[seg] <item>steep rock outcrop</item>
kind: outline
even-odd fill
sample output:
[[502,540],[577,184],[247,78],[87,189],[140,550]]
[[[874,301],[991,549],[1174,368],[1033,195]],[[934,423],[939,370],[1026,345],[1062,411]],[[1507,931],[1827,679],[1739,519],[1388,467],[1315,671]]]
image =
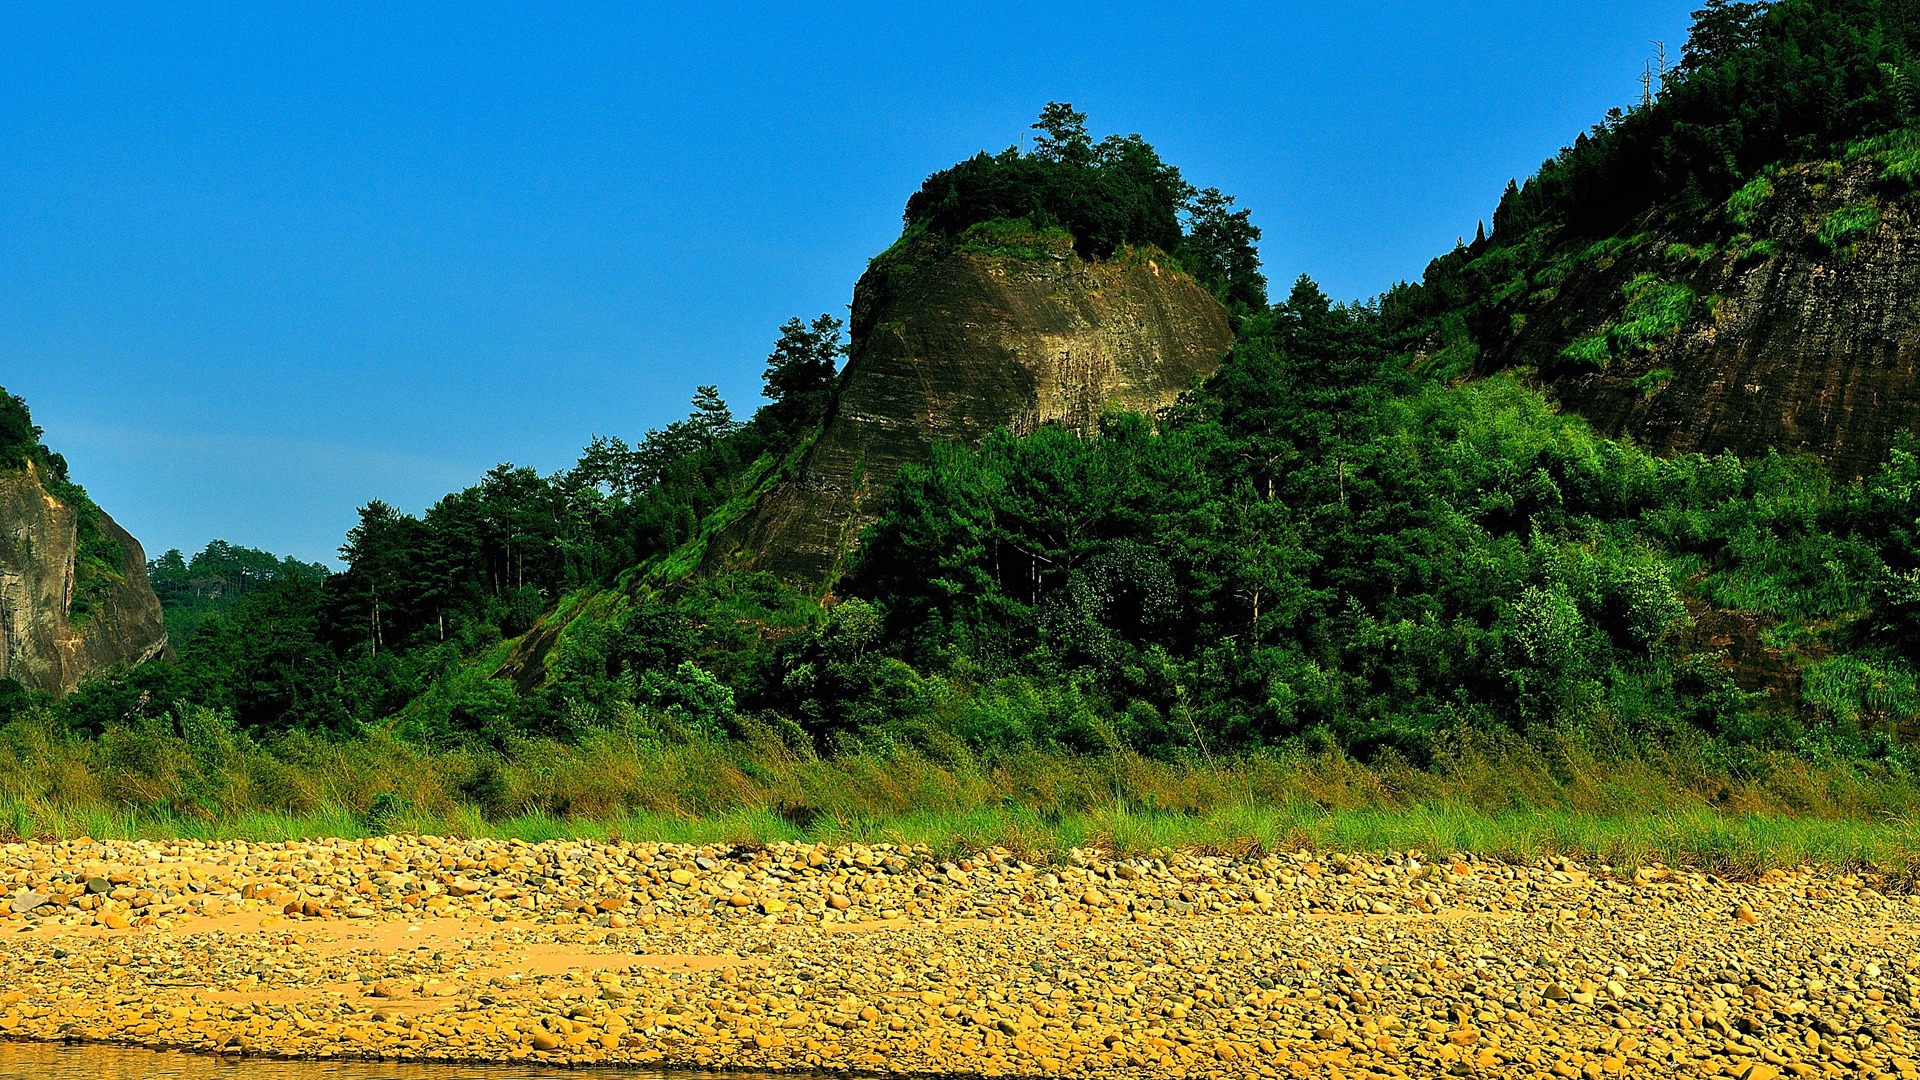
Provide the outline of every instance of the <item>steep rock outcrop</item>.
[[[1561,281],[1502,312],[1517,329],[1504,340],[1494,333],[1481,367],[1532,366],[1551,395],[1610,435],[1626,434],[1655,452],[1763,454],[1770,449],[1818,454],[1846,476],[1877,468],[1902,428],[1920,432],[1920,203],[1903,185],[1885,184],[1874,161],[1815,163],[1782,171],[1745,220],[1705,222],[1710,242],[1653,224],[1617,250],[1576,265]],[[1632,350],[1598,365],[1576,363],[1564,354],[1568,343],[1603,334],[1629,317],[1627,293],[1650,280],[1685,287],[1695,298],[1682,325],[1650,346]],[[1841,219],[1849,214],[1857,231],[1850,235]]]
[[798,585],[830,584],[901,466],[925,460],[936,441],[975,445],[999,427],[1025,430],[1055,420],[1088,431],[1109,409],[1153,413],[1173,403],[1192,383],[1214,371],[1234,340],[1225,308],[1163,254],[1145,250],[1094,263],[1076,257],[1067,240],[1037,257],[980,250],[946,250],[931,240],[879,259],[856,286],[852,320],[853,348],[825,426],[794,472],[717,537],[707,554],[707,565],[765,569]]
[[145,555],[139,543],[102,512],[98,528],[120,548],[119,570],[91,585],[82,612],[75,613],[76,590],[89,583],[81,581],[78,510],[48,493],[35,467],[0,473],[0,678],[13,678],[29,688],[64,695],[86,677],[119,664],[140,664],[168,651],[160,604],[147,580]]

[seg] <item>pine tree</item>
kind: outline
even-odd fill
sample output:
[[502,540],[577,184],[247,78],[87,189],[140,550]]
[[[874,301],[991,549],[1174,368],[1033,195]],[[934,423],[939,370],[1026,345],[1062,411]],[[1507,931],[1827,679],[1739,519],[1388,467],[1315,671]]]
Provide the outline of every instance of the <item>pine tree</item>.
[[770,402],[756,413],[755,421],[770,449],[778,453],[792,447],[825,416],[838,370],[838,362],[847,349],[842,341],[843,321],[824,313],[809,324],[796,317],[783,324],[780,336],[767,360],[763,381],[764,393]]

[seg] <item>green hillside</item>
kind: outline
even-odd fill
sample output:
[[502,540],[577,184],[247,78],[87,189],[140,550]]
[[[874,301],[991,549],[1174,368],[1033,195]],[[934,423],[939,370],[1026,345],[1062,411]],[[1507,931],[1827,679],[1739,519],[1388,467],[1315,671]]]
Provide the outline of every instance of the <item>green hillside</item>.
[[[766,366],[767,405],[743,422],[706,386],[685,419],[640,440],[594,439],[574,467],[549,476],[506,464],[415,517],[371,501],[343,543],[340,574],[287,573],[194,616],[178,660],[114,674],[59,702],[20,703],[0,740],[0,774],[50,800],[64,795],[23,761],[53,745],[119,778],[87,795],[187,814],[246,805],[310,811],[320,789],[272,779],[274,764],[324,761],[377,778],[368,756],[418,755],[422,795],[503,813],[612,811],[553,778],[582,757],[676,763],[643,808],[690,812],[776,799],[799,821],[832,799],[772,782],[794,762],[939,781],[945,806],[975,776],[984,802],[1039,799],[1036,760],[1071,762],[1070,801],[1138,798],[1167,807],[1212,799],[1085,780],[1086,761],[1134,760],[1232,774],[1254,762],[1343,760],[1388,776],[1456,776],[1494,759],[1575,785],[1573,760],[1667,781],[1686,800],[1802,810],[1850,784],[1907,792],[1920,698],[1920,446],[1902,437],[1857,480],[1811,455],[1660,454],[1603,435],[1549,397],[1558,370],[1627,366],[1649,394],[1664,385],[1658,347],[1711,315],[1715,301],[1680,271],[1627,273],[1629,260],[1767,259],[1766,238],[1738,231],[1783,173],[1808,162],[1871,160],[1891,198],[1916,175],[1920,3],[1862,0],[1714,1],[1658,94],[1606,118],[1500,199],[1489,232],[1372,303],[1337,304],[1305,276],[1269,304],[1247,216],[1216,190],[1197,191],[1137,136],[1094,141],[1071,106],[1048,106],[1034,150],[984,154],[933,175],[905,207],[906,232],[1015,253],[1065,231],[1078,259],[1120,258],[1139,245],[1171,252],[1233,310],[1238,341],[1220,371],[1164,417],[1113,416],[1089,438],[1051,424],[907,467],[841,581],[817,597],[763,575],[698,573],[702,543],[796,458],[831,409],[843,327],[828,315],[783,325]],[[1865,204],[1814,229],[1840,250],[1881,220]],[[1507,804],[1556,799],[1550,784],[1525,791],[1450,787],[1451,796]],[[367,811],[389,780],[330,788]],[[1597,785],[1591,805],[1627,807],[1649,797]],[[1602,298],[1565,313],[1559,289]]]

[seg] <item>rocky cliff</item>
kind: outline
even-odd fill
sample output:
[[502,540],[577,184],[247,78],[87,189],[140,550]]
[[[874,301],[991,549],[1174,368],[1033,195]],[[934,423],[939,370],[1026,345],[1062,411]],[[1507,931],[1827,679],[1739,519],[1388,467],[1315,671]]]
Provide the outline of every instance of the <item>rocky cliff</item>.
[[766,569],[792,582],[815,586],[832,581],[901,466],[924,460],[939,440],[975,445],[998,427],[1024,430],[1055,420],[1087,431],[1109,409],[1154,413],[1215,368],[1234,340],[1225,309],[1189,276],[1156,251],[1126,252],[1109,260],[1087,262],[1063,235],[1043,249],[1014,252],[944,245],[929,239],[881,257],[855,287],[852,350],[823,430],[790,476],[717,537],[707,555],[707,565]]
[[120,664],[139,664],[162,654],[168,647],[160,605],[146,578],[144,553],[137,541],[102,512],[94,524],[105,543],[97,546],[118,556],[118,566],[89,562],[82,550],[80,510],[49,494],[35,466],[0,473],[0,677],[15,679],[30,689],[64,695],[85,677]]
[[1593,245],[1578,257],[1539,264],[1490,323],[1480,367],[1531,367],[1553,396],[1609,434],[1624,434],[1658,452],[1763,454],[1769,450],[1812,452],[1850,476],[1874,470],[1901,429],[1920,430],[1920,202],[1905,183],[1890,181],[1883,163],[1868,155],[1849,162],[1808,163],[1756,180],[1717,217],[1700,223],[1647,220],[1633,236]]

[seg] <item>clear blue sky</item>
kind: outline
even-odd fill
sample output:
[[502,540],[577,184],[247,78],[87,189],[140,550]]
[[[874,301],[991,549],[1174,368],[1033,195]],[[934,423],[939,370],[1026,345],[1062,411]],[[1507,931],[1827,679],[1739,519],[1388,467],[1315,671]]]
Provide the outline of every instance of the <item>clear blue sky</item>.
[[1118,1],[1096,4],[699,4],[10,4],[0,16],[0,384],[25,397],[80,481],[153,552],[219,539],[330,560],[358,505],[378,496],[415,512],[502,460],[558,469],[596,432],[634,438],[681,415],[695,384],[716,382],[742,416],[757,404],[759,371],[777,325],[791,314],[843,313],[859,271],[896,236],[903,200],[931,170],[1016,141],[1046,100],[1068,100],[1089,113],[1094,134],[1140,132],[1195,183],[1236,193],[1263,229],[1266,272],[1280,284],[1310,272],[1336,297],[1363,298],[1412,276],[1487,215],[1508,177],[1523,176],[1611,107],[1633,101],[1652,38],[1680,45],[1694,0],[1176,4]]

